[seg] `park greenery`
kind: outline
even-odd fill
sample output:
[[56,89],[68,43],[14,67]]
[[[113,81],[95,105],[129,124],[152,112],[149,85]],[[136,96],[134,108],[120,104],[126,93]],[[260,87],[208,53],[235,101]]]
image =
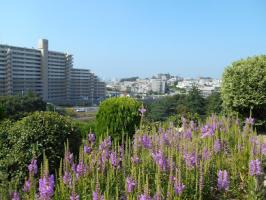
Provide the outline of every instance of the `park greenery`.
[[252,115],[256,119],[257,123],[257,127],[261,129],[266,129],[266,122],[265,118],[266,114],[266,56],[264,55],[262,56],[257,56],[234,62],[225,70],[223,77],[221,92],[223,101],[223,105],[224,109],[228,112],[238,113],[240,116],[245,117]]
[[96,119],[88,121],[80,121],[72,117],[76,115],[72,109],[58,110],[50,104],[46,104],[39,96],[32,93],[22,95],[0,97],[0,199],[40,199],[44,200],[53,199],[69,199],[73,200],[86,199],[100,200],[105,199],[205,199],[263,199],[263,193],[262,182],[266,157],[266,143],[257,136],[257,130],[265,134],[266,94],[266,56],[258,56],[238,61],[227,67],[223,75],[221,91],[214,91],[208,98],[204,98],[195,84],[189,91],[172,96],[163,97],[150,102],[141,102],[128,97],[120,97],[107,99],[100,104]]
[[104,133],[108,133],[113,139],[121,140],[123,133],[127,133],[128,135],[132,136],[136,128],[139,124],[140,120],[140,115],[138,110],[141,106],[140,102],[128,97],[121,97],[119,98],[110,98],[104,101],[100,105],[99,110],[96,116],[96,132],[106,134]]

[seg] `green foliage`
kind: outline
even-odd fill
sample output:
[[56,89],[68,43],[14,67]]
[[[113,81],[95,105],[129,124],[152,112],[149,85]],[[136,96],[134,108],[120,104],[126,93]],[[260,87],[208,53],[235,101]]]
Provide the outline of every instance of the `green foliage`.
[[14,181],[18,178],[21,182],[21,177],[25,176],[25,172],[27,171],[27,165],[33,157],[37,158],[40,164],[44,152],[49,160],[50,169],[54,170],[59,167],[60,160],[63,156],[64,150],[64,144],[68,139],[71,151],[77,154],[79,150],[79,146],[81,142],[80,132],[78,128],[72,123],[71,119],[60,115],[54,112],[36,112],[11,125],[7,126],[8,122],[2,123],[1,130],[0,145],[2,145],[5,150],[0,158],[1,167],[2,173],[6,173],[8,175],[8,179]]
[[161,98],[147,105],[148,110],[147,117],[149,119],[152,121],[162,121],[167,120],[169,116],[176,115],[182,116],[198,114],[199,116],[204,117],[206,113],[206,99],[204,99],[199,89],[195,86],[193,86],[191,90],[190,90],[188,94],[180,94],[173,96],[169,96]]
[[159,99],[152,103],[147,105],[148,110],[147,117],[149,119],[153,121],[161,121],[165,120],[170,116],[176,114],[177,114],[177,107],[183,105],[185,101],[185,96],[183,95],[177,95],[173,96],[169,96],[162,98]]
[[188,122],[192,121],[196,124],[200,124],[201,120],[202,121],[200,117],[197,113],[193,113],[187,112],[183,114],[180,114],[172,115],[168,117],[166,122],[169,124],[170,123],[174,124],[172,125],[176,127],[181,127],[182,125],[182,118],[185,118]]
[[100,105],[99,110],[96,116],[97,125],[96,126],[96,130],[97,134],[103,134],[108,133],[113,138],[120,140],[122,137],[122,133],[124,132],[132,136],[135,131],[135,129],[140,123],[140,115],[138,110],[141,106],[141,103],[131,98],[127,97],[119,97],[117,98],[110,98],[104,101]]
[[0,96],[0,104],[4,111],[3,112],[4,117],[14,120],[17,120],[28,115],[28,113],[30,113],[36,111],[45,111],[46,109],[46,104],[42,99],[42,98],[38,96],[33,93],[28,93],[27,95],[21,96]]
[[196,85],[193,85],[191,89],[186,97],[186,105],[190,112],[192,113],[196,113],[200,115],[205,115],[205,109],[206,101],[203,97],[201,93],[201,92]]
[[82,138],[86,138],[88,134],[88,132],[95,133],[96,129],[96,120],[90,120],[88,121],[77,121],[75,122],[76,124],[79,128],[81,132]]
[[222,102],[221,95],[220,91],[213,91],[207,98],[206,111],[208,115],[213,114],[220,114],[222,110]]
[[221,93],[223,101],[223,105],[224,109],[228,112],[235,112],[239,113],[242,117],[248,117],[250,114],[250,110],[252,110],[252,115],[255,119],[260,120],[265,119],[266,111],[266,55],[257,56],[234,62],[225,71],[223,75]]

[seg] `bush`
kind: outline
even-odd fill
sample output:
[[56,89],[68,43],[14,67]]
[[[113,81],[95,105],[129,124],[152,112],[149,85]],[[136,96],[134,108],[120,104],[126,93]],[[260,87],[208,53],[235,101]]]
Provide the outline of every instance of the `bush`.
[[124,132],[132,136],[135,131],[135,127],[139,125],[140,121],[140,115],[138,110],[141,106],[140,102],[128,97],[119,97],[117,98],[110,98],[104,101],[100,104],[99,110],[96,116],[96,132],[99,134],[104,134],[108,132],[111,137],[120,140],[122,137],[122,133]]
[[0,99],[0,105],[3,109],[3,114],[5,118],[8,118],[13,120],[17,120],[22,118],[26,116],[30,113],[36,111],[45,111],[46,109],[46,104],[42,99],[42,98],[33,93],[28,93],[27,95],[23,96],[1,96]]
[[96,121],[94,120],[91,120],[87,121],[77,121],[75,122],[77,126],[78,126],[81,132],[82,138],[84,138],[88,136],[88,132],[95,133],[96,127]]
[[64,145],[68,138],[71,151],[75,153],[78,153],[80,142],[81,144],[80,132],[78,128],[74,126],[70,119],[53,112],[36,112],[15,123],[8,129],[1,129],[1,135],[7,138],[1,138],[1,142],[8,142],[7,151],[5,157],[0,157],[3,164],[2,169],[4,169],[9,176],[8,180],[15,180],[18,178],[21,182],[21,177],[26,174],[28,164],[33,157],[37,158],[39,164],[42,160],[43,152],[49,160],[50,169],[54,170],[59,166],[60,160],[63,156],[64,150]]
[[223,75],[221,93],[223,101],[223,105],[224,109],[228,112],[235,112],[239,113],[243,117],[247,117],[250,115],[250,111],[252,111],[252,115],[255,119],[260,120],[265,119],[266,111],[266,55],[249,58],[235,62],[230,66],[226,69]]

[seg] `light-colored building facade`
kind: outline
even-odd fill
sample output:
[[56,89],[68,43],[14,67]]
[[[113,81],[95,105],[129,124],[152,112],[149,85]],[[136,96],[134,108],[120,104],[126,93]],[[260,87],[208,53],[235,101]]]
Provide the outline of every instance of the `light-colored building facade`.
[[41,39],[38,44],[38,48],[36,49],[18,47],[0,44],[0,95],[9,95],[22,94],[28,91],[32,91],[40,95],[46,101],[59,104],[66,103],[74,104],[82,102],[93,104],[98,99],[103,99],[105,96],[105,83],[87,69],[81,69],[73,68],[73,56],[66,53],[51,51],[48,48],[48,40]]
[[164,94],[166,89],[166,81],[159,79],[151,79],[151,87],[152,91],[160,94]]

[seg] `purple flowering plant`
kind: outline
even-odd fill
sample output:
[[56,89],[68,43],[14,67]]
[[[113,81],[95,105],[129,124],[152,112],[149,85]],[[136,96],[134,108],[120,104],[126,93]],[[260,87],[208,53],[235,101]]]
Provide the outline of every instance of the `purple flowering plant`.
[[[135,132],[134,139],[128,138],[121,143],[117,141],[112,141],[110,137],[97,138],[97,144],[95,134],[90,133],[81,146],[79,155],[73,155],[67,147],[59,169],[48,171],[49,160],[45,160],[43,164],[38,167],[35,158],[29,161],[28,169],[29,173],[22,185],[8,192],[9,199],[36,199],[43,200],[56,199],[68,199],[72,200],[87,199],[99,200],[120,199],[136,200],[169,199],[245,199],[248,195],[253,194],[252,199],[261,197],[256,187],[249,187],[257,185],[257,177],[263,174],[263,160],[266,156],[266,143],[257,137],[256,133],[250,125],[248,129],[240,126],[237,120],[224,117],[212,116],[204,124],[196,125],[183,117],[183,130],[179,132],[180,128],[166,123],[159,127],[145,128],[145,124]],[[253,123],[250,118],[247,123]],[[254,155],[254,146],[256,146],[256,152]],[[219,129],[224,126],[223,132]]]

